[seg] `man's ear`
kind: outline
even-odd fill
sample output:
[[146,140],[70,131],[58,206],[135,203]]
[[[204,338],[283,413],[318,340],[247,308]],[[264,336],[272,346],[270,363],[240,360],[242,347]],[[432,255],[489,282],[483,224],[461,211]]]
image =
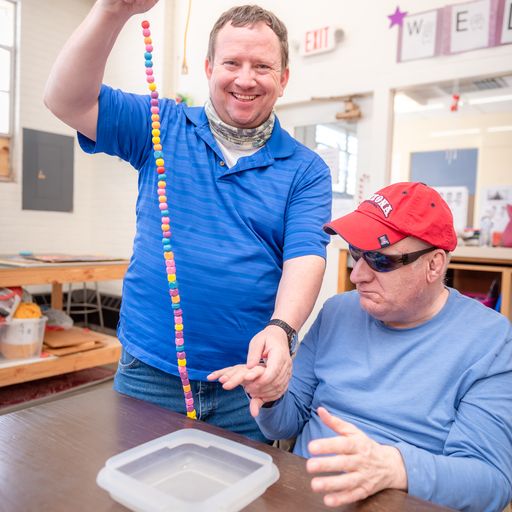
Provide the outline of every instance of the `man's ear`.
[[431,255],[428,259],[427,280],[430,282],[434,282],[441,278],[441,280],[444,276],[448,256],[446,252],[441,249],[436,249]]
[[205,61],[205,70],[206,76],[208,80],[210,79],[213,71],[213,66],[210,62],[208,58],[206,58]]

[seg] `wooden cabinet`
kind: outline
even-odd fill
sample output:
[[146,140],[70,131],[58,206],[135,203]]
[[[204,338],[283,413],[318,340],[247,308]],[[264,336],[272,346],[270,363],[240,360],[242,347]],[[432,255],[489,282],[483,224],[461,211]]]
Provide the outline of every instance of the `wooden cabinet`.
[[[501,295],[501,303],[500,312],[512,321],[512,249],[504,248],[459,247],[452,253],[448,269],[449,284],[462,292],[486,293],[495,279],[498,281]],[[354,288],[349,279],[351,267],[348,249],[340,246],[338,265],[338,293],[349,290]]]
[[[128,263],[128,261],[114,262],[103,262],[68,264],[62,265],[51,264],[28,267],[0,266],[0,287],[21,286],[39,284],[52,284],[52,308],[62,309],[62,288],[64,283],[123,279]],[[34,362],[13,361],[0,364],[0,387],[66,373],[105,364],[116,363],[120,357],[121,346],[116,337],[104,335],[104,346],[96,349],[58,357],[54,356],[39,359]]]

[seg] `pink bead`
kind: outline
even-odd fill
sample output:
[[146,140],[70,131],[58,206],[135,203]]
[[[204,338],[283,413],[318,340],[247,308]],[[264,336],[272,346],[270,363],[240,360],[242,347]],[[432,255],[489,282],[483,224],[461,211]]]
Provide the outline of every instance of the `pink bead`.
[[162,217],[162,223],[166,224],[170,223],[170,218],[168,217]]
[[150,94],[151,98],[155,99],[159,97],[159,95],[157,91],[152,91]]
[[146,79],[147,82],[149,83],[153,83],[155,79],[154,78],[153,76],[148,75]]
[[182,339],[177,338],[176,340],[175,338],[175,344],[178,346],[183,346],[184,344],[184,340]]
[[183,331],[177,331],[175,334],[176,339],[183,339],[184,335],[183,337]]
[[193,404],[191,405],[187,405],[186,408],[187,412],[191,412],[194,411],[194,406]]
[[170,238],[171,236],[171,231],[165,231],[167,232],[163,232],[163,236],[167,238]]
[[177,353],[177,358],[181,360],[186,358],[185,355],[185,353],[184,352],[181,352]]
[[168,268],[175,269],[175,265],[173,260],[165,260],[165,263]]
[[[179,290],[177,289],[174,289],[170,290],[170,295],[173,296],[178,296],[179,294]],[[175,318],[175,323],[183,323],[181,322],[176,322],[176,316]]]
[[179,324],[183,323],[183,321],[182,317],[175,317],[174,322],[176,323],[174,324]]
[[159,107],[155,106],[154,106],[150,109],[153,115],[154,114],[158,114],[159,110]]
[[151,99],[150,102],[151,105],[154,106],[158,106],[158,99]]
[[168,210],[168,204],[164,202],[165,203],[160,203],[159,208],[162,210]]
[[186,398],[185,400],[187,405],[192,405],[193,407],[193,398]]
[[146,51],[148,52],[152,52],[153,50],[153,46],[149,44],[147,45],[146,46]]
[[188,374],[186,368],[187,367],[179,366],[178,369],[179,373],[182,378],[188,378]]
[[149,37],[151,33],[151,31],[150,30],[146,28],[147,29],[143,29],[143,33],[144,37]]
[[[182,379],[182,384],[183,386],[190,385],[190,383],[188,379]],[[190,390],[188,393],[192,394]]]
[[157,194],[159,195],[163,195],[162,196],[166,194],[166,192],[165,188],[160,188],[157,190]]
[[181,308],[179,309],[174,310],[174,316],[182,316],[182,310]]
[[[187,398],[193,398],[193,393],[190,391],[184,393],[186,399]],[[187,383],[183,382],[183,385],[188,385],[188,380],[187,378]]]
[[146,68],[145,72],[146,72],[147,75],[153,75],[153,69],[151,68]]

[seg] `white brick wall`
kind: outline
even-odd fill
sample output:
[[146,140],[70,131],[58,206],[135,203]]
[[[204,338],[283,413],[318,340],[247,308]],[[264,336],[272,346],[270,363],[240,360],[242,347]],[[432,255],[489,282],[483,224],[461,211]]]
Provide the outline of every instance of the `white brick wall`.
[[[118,159],[104,155],[89,156],[83,153],[75,142],[74,178],[74,210],[69,213],[22,210],[22,160],[21,135],[23,127],[74,136],[74,131],[55,118],[45,107],[42,100],[44,87],[50,69],[62,45],[85,16],[93,4],[93,0],[23,0],[19,5],[21,16],[18,55],[19,64],[18,85],[18,115],[14,154],[14,182],[0,182],[0,254],[13,253],[23,250],[38,252],[99,253],[125,257],[130,257],[135,221],[135,203],[137,188],[137,173],[127,164]],[[106,81],[113,86],[136,92],[145,92],[145,77],[143,63],[143,46],[140,24],[141,16],[129,22],[115,47],[106,71]],[[163,2],[149,16],[156,41],[164,29]],[[157,82],[160,86],[161,68],[164,63],[164,49],[155,45],[154,57]],[[102,288],[115,292],[120,292],[120,283],[104,283]]]

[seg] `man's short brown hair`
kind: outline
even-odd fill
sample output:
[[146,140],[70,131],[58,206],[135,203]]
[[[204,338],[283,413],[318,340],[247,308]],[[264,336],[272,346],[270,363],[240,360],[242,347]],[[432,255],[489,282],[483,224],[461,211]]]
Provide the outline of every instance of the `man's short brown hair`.
[[281,55],[282,73],[288,66],[288,54],[289,56],[287,29],[283,22],[272,13],[257,5],[244,5],[234,7],[223,13],[218,19],[214,25],[210,33],[207,58],[212,63],[214,58],[216,39],[219,31],[229,22],[235,27],[244,27],[249,26],[251,27],[260,22],[265,23],[275,33],[279,40],[281,48]]

